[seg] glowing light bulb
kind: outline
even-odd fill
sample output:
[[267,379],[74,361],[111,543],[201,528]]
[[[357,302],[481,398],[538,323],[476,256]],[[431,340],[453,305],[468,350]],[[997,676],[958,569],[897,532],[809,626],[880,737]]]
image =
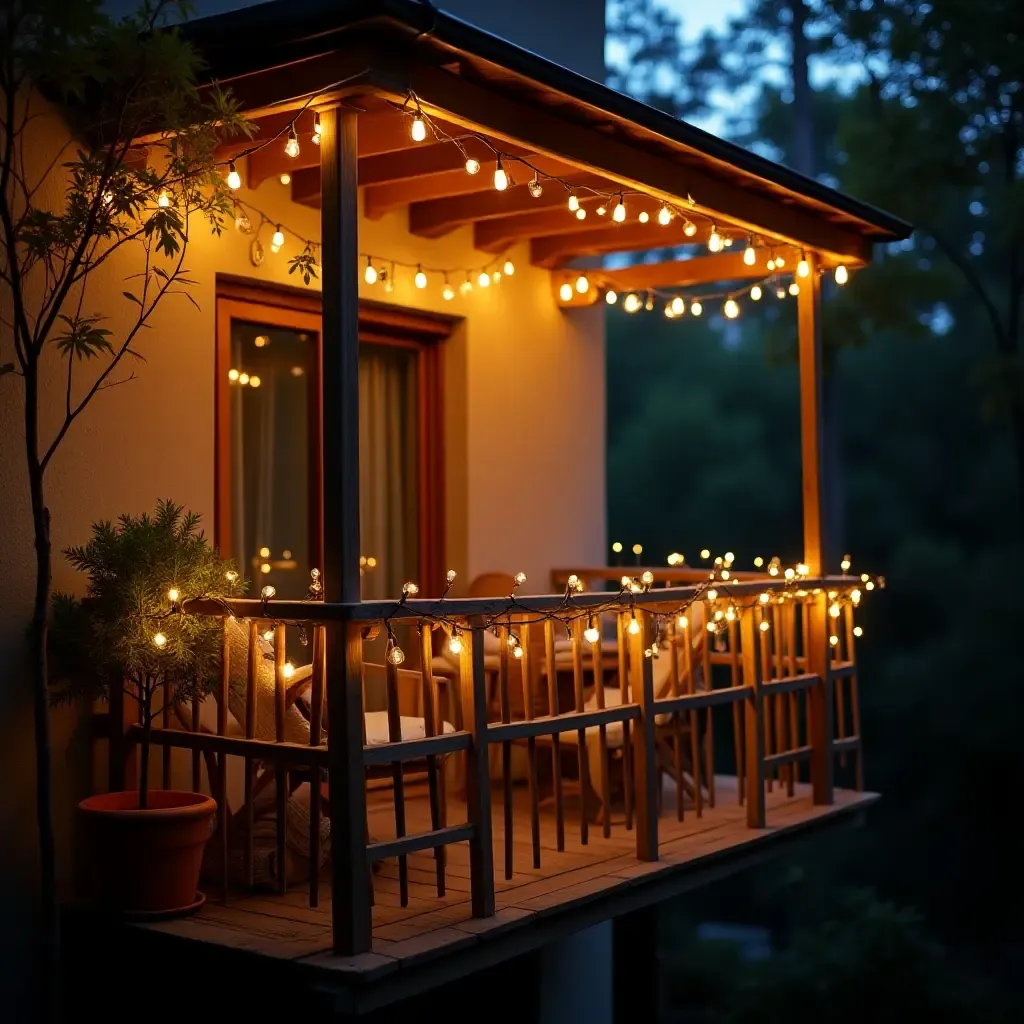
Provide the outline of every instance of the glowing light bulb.
[[851,565],[851,558],[848,554],[843,556],[841,563],[841,569],[845,574],[850,569]]
[[264,335],[257,335],[254,340],[254,346],[258,348],[262,348],[269,344],[269,338]]
[[783,256],[775,256],[775,269],[781,269],[785,264],[785,260]]
[[417,272],[414,278],[414,284],[419,289],[425,289],[428,283],[427,276],[421,267],[417,267]]
[[798,263],[797,268],[797,275],[800,277],[807,277],[810,272],[809,264],[805,257],[801,254],[801,258]]
[[585,294],[589,291],[590,285],[589,280],[585,274],[580,274],[577,278],[575,284],[576,291],[580,294]]
[[471,175],[479,173],[481,166],[480,162],[474,158],[468,157],[465,163],[466,172]]
[[759,301],[762,297],[762,288],[758,285],[754,285],[751,289],[749,294],[752,301]]
[[417,115],[412,122],[411,127],[410,134],[413,141],[419,143],[424,141],[427,136],[427,130],[425,122]]
[[640,631],[640,625],[634,614],[631,619],[628,628],[628,633],[632,635],[637,635]]
[[608,305],[615,305],[617,301],[618,297],[617,293],[612,290],[608,290],[605,295],[605,300]]
[[783,287],[779,286],[776,290],[776,295],[779,300],[786,298],[786,291]]
[[559,295],[561,301],[568,302],[572,300],[573,296],[573,290],[572,285],[566,282],[560,286]]
[[620,196],[615,207],[614,208],[612,216],[613,221],[620,223],[624,222],[626,217],[626,208],[622,197]]
[[676,314],[673,311],[671,303],[666,303],[664,309],[664,313],[667,318],[671,319],[675,318]]
[[762,604],[768,604],[771,599],[769,592],[762,592],[759,596],[759,602]]
[[743,255],[743,261],[745,265],[750,266],[754,265],[756,258],[756,253],[752,245],[748,244],[745,249]]
[[271,585],[267,585],[262,588],[260,598],[265,601],[272,599],[276,594],[276,588]]
[[663,226],[667,226],[672,220],[672,212],[667,205],[663,205],[658,215],[658,223]]
[[271,240],[271,248],[274,253],[278,252],[285,245],[285,237],[280,225],[278,225]]
[[855,605],[859,605],[861,598],[861,593],[859,589],[855,589],[851,591],[850,596],[851,602]]
[[687,220],[684,225],[683,230],[684,235],[688,237],[693,237],[698,231],[696,224],[691,221]]
[[539,199],[543,194],[543,186],[536,176],[528,183],[528,189],[531,196],[535,199]]
[[832,618],[838,618],[841,614],[841,607],[837,602],[833,602],[829,608],[829,613]]
[[726,318],[733,319],[738,318],[740,310],[738,305],[734,299],[730,298],[725,303],[723,307],[723,312]]
[[508,187],[508,176],[502,165],[500,157],[499,157],[496,164],[493,180],[494,188],[498,191],[505,191]]
[[367,265],[364,272],[364,280],[368,285],[372,285],[376,283],[379,277],[378,272],[372,265],[368,257]]
[[234,368],[230,368],[228,374],[229,380],[234,381],[238,381],[240,374],[238,370]]
[[298,139],[293,126],[289,130],[289,135],[285,145],[285,152],[288,157],[294,159],[298,157],[300,150]]
[[617,554],[621,553],[623,549],[623,546],[621,542],[613,542],[612,547],[612,551]]
[[829,644],[834,647],[839,645],[839,636],[832,634],[829,638]]
[[845,265],[840,264],[835,268],[834,275],[834,279],[837,285],[843,285],[848,282],[849,276],[848,271]]
[[638,217],[639,222],[643,224],[648,223],[649,219],[649,215],[647,211],[641,211]]
[[313,129],[311,140],[314,144],[318,145],[320,144],[322,131],[319,113],[314,112]]
[[626,312],[632,314],[637,312],[641,307],[641,301],[638,295],[634,293],[629,293],[624,300],[623,306]]
[[795,571],[791,568],[787,568],[784,573],[784,577],[788,580],[792,580],[795,576]]
[[523,651],[522,647],[517,645],[513,650],[513,654],[516,659],[523,659]]
[[168,600],[173,604],[178,602],[180,598],[180,593],[178,589],[173,587],[168,590],[167,595]]
[[760,568],[763,564],[765,560],[760,556],[754,557],[753,563],[756,568]]
[[705,548],[700,551],[700,557],[706,561],[710,556],[710,549]]
[[252,226],[247,214],[243,210],[239,210],[236,215],[235,220],[235,227],[240,233],[247,234],[251,232]]
[[774,258],[769,258],[766,264],[766,267],[769,272],[774,271],[776,264]]
[[241,372],[238,377],[238,382],[242,385],[247,385],[249,381],[249,375],[245,372]]
[[874,589],[875,585],[872,580],[868,580],[864,585],[866,591],[871,591]]
[[471,293],[473,286],[471,281],[467,275],[467,279],[460,284],[459,289],[460,294],[464,297]]
[[485,270],[479,274],[477,283],[481,288],[485,288],[489,287],[491,280],[490,276]]
[[607,212],[607,208],[603,205],[602,205],[597,208],[596,212],[598,216],[605,216]]
[[696,300],[691,303],[690,310],[693,316],[700,316],[703,310],[702,303],[698,300]]
[[791,296],[796,296],[800,293],[800,289],[799,285],[794,279],[789,286],[788,291]]
[[685,303],[681,296],[675,296],[671,302],[671,307],[673,314],[677,316],[685,314]]
[[409,580],[408,582],[404,583],[402,589],[403,595],[407,597],[415,596],[420,592],[417,584]]
[[807,564],[803,563],[798,563],[796,567],[796,571],[798,575],[803,576],[809,575],[809,568]]
[[238,573],[232,570],[230,570],[225,573],[225,579],[229,582],[235,582],[238,578]]
[[166,190],[162,190],[158,198],[157,203],[158,207],[167,208],[171,206],[171,200]]
[[582,208],[577,210],[575,215],[577,220],[583,221],[582,220],[586,219],[587,213],[586,209]]
[[294,675],[295,667],[292,663],[286,662],[282,667],[282,675],[285,679],[289,679]]
[[286,172],[279,176],[280,183],[283,185],[287,185],[291,183],[291,175]]
[[517,587],[522,586],[527,580],[527,576],[525,572],[519,571],[514,577],[514,581]]
[[713,225],[711,233],[708,240],[708,248],[710,252],[715,253],[720,252],[723,248],[723,241],[722,237],[718,232],[717,227]]
[[446,282],[442,290],[442,296],[445,301],[450,301],[455,297],[455,292],[452,286]]
[[261,383],[261,378],[257,375],[251,375],[249,381],[249,385],[254,388],[260,387]]
[[506,276],[513,276],[515,273],[515,267],[514,263],[510,260],[505,260],[503,267],[503,271]]
[[575,193],[571,192],[568,198],[568,208],[570,212],[575,213],[580,209],[580,205],[579,200]]
[[237,190],[242,186],[241,177],[233,161],[229,163],[229,169],[227,177],[227,183],[229,188],[233,190]]
[[446,583],[450,586],[454,583],[457,577],[457,572],[453,569],[449,569],[446,574]]
[[678,627],[684,631],[689,625],[687,616],[683,615],[680,615],[677,620]]
[[584,637],[589,643],[593,644],[598,642],[600,638],[600,631],[593,625],[593,621],[591,619],[591,623],[584,632]]
[[859,625],[854,627],[852,632],[854,636],[860,638],[863,634],[863,628]]
[[265,546],[261,547],[259,553],[261,557],[266,558],[270,556],[271,552],[269,548]]
[[404,651],[393,641],[387,652],[387,659],[392,665],[397,666],[401,665],[405,659]]
[[770,623],[766,620],[762,620],[759,625],[760,632],[765,632],[769,631],[770,627]]
[[155,646],[160,649],[164,648],[167,643],[167,636],[161,632],[158,632],[153,635],[152,641]]
[[457,631],[453,631],[448,645],[450,653],[458,655],[463,650],[463,644],[460,635]]
[[709,600],[715,600],[718,595],[717,590],[712,588],[707,592],[707,596]]

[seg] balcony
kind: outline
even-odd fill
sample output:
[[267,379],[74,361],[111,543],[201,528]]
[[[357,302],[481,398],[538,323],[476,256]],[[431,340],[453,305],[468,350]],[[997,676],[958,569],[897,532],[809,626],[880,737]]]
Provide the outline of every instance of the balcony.
[[[186,610],[224,619],[223,674],[215,694],[216,726],[204,726],[200,707],[153,733],[169,776],[172,749],[188,750],[193,788],[209,788],[225,811],[208,849],[207,902],[194,917],[140,926],[172,937],[249,951],[282,970],[314,971],[322,983],[365,997],[385,978],[390,998],[461,974],[755,863],[815,829],[857,820],[877,796],[863,792],[853,617],[862,582],[849,576],[787,580],[753,572],[710,584],[706,573],[671,570],[618,590],[527,597],[342,603],[266,601],[192,602]],[[285,646],[286,623],[306,630],[311,666],[293,671]],[[363,642],[387,637],[385,665],[363,664]],[[122,764],[138,731],[131,726],[113,753],[112,765]],[[593,582],[622,570],[582,569],[577,574]],[[229,795],[229,776],[241,769],[241,796]],[[263,636],[275,638],[272,656],[263,651]],[[383,697],[383,710],[364,710]]]

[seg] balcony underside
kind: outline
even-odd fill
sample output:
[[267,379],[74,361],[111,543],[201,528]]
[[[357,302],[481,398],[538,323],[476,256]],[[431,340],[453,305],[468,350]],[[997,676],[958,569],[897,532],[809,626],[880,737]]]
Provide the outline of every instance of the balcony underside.
[[[447,846],[446,896],[436,896],[434,855],[429,851],[409,855],[410,898],[408,907],[400,906],[397,862],[382,861],[374,878],[373,951],[348,959],[332,954],[329,873],[325,868],[320,906],[313,910],[302,887],[286,894],[237,895],[226,904],[213,896],[194,917],[140,926],[145,930],[266,958],[265,969],[280,975],[280,984],[312,984],[332,990],[339,1010],[368,1010],[529,950],[585,926],[649,904],[768,858],[811,831],[856,821],[878,795],[837,789],[833,806],[813,806],[809,785],[797,784],[793,798],[777,782],[765,800],[770,827],[757,831],[747,827],[745,809],[737,802],[735,778],[719,776],[716,806],[698,816],[688,804],[682,822],[677,821],[674,784],[666,777],[659,826],[659,861],[638,862],[634,832],[625,829],[621,808],[614,816],[610,839],[592,825],[588,845],[580,844],[578,802],[567,793],[565,850],[556,850],[555,814],[551,805],[541,805],[542,868],[533,869],[528,797],[524,786],[514,789],[515,874],[504,878],[504,823],[500,797],[496,791],[493,811],[496,911],[494,918],[474,919],[471,912],[468,851],[466,842]],[[369,793],[369,826],[374,840],[395,836],[391,793]],[[408,831],[429,831],[431,818],[426,796],[407,794]],[[456,797],[449,800],[449,822],[465,821],[465,806]],[[176,956],[188,955],[179,943]]]

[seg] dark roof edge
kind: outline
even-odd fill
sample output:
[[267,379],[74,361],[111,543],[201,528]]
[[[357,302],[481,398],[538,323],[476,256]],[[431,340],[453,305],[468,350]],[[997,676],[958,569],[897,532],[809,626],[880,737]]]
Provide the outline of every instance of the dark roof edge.
[[901,218],[838,191],[810,177],[747,150],[579,74],[419,0],[276,0],[194,21],[185,30],[202,52],[209,41],[220,42],[244,31],[254,33],[260,42],[245,48],[244,67],[239,66],[238,51],[223,64],[215,57],[210,60],[210,77],[221,78],[254,71],[273,62],[274,51],[288,50],[290,60],[305,46],[328,43],[330,36],[360,21],[385,18],[450,47],[495,64],[699,152],[861,220],[897,240],[910,236],[914,227]]

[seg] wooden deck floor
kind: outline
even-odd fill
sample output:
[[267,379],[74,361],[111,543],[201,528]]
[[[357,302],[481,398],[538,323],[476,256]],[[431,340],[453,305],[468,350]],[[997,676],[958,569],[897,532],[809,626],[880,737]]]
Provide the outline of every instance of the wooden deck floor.
[[[717,806],[699,817],[687,806],[684,821],[677,821],[670,781],[666,780],[666,805],[659,823],[659,862],[637,862],[634,832],[625,829],[621,812],[613,818],[612,837],[603,839],[600,827],[591,827],[589,844],[580,844],[578,808],[567,795],[565,851],[556,850],[554,811],[541,807],[542,867],[534,870],[525,791],[515,817],[515,873],[511,879],[504,878],[504,833],[500,794],[495,792],[494,835],[497,914],[490,919],[474,919],[470,911],[468,844],[448,846],[446,895],[436,896],[434,854],[426,852],[409,856],[410,905],[400,906],[397,862],[384,861],[375,877],[375,905],[373,909],[373,952],[349,959],[331,954],[330,887],[322,884],[319,908],[310,909],[304,888],[281,894],[234,895],[227,903],[211,900],[194,917],[139,926],[169,935],[301,963],[305,970],[317,968],[341,986],[370,984],[401,969],[405,971],[493,941],[513,955],[591,923],[655,901],[769,856],[781,839],[793,838],[818,826],[851,818],[877,799],[876,795],[837,790],[832,807],[814,807],[808,786],[800,786],[792,799],[778,785],[767,797],[768,829],[748,830],[732,778],[718,778]],[[389,793],[370,803],[370,828],[375,840],[395,834]],[[430,830],[427,799],[408,799],[408,832]],[[452,825],[464,819],[464,807],[451,800],[448,819]]]

